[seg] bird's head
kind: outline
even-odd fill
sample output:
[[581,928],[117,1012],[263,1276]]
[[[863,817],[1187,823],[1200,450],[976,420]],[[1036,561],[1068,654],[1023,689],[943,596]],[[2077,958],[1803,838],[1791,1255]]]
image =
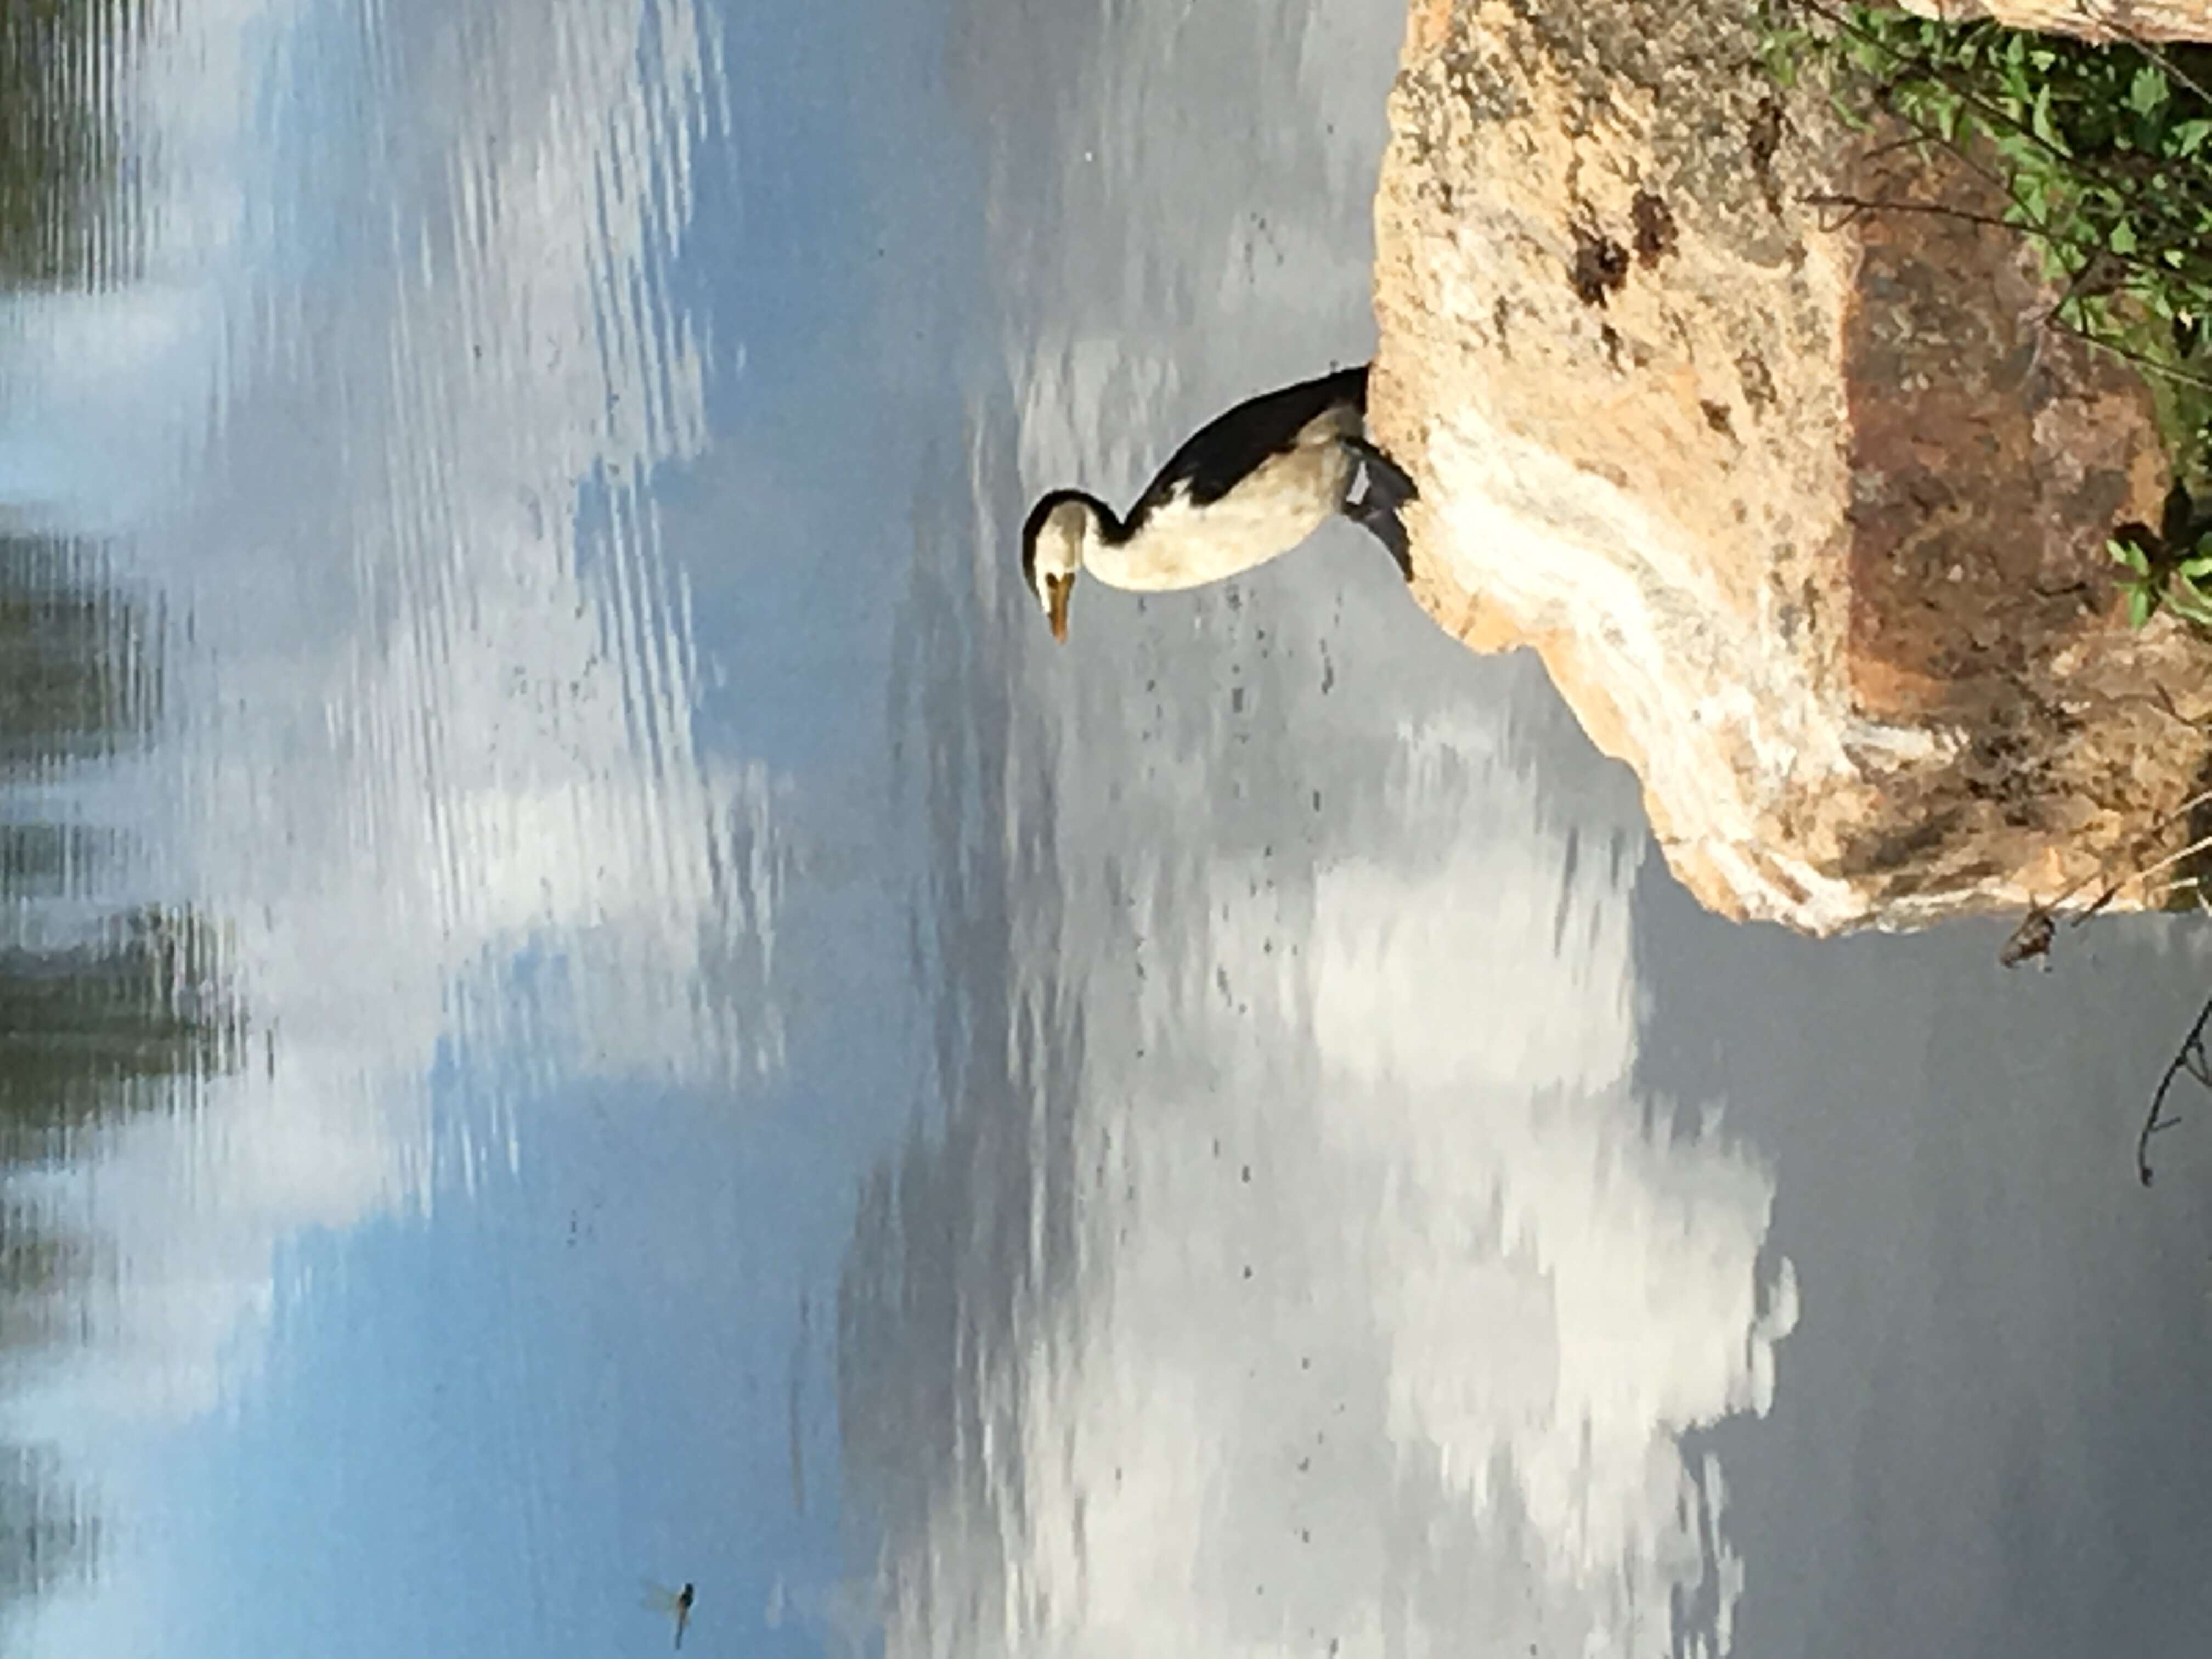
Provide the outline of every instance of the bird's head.
[[1098,544],[1106,516],[1101,503],[1084,492],[1058,489],[1042,497],[1030,512],[1022,531],[1022,565],[1024,580],[1043,611],[1054,640],[1065,640],[1069,602],[1077,574],[1084,565],[1086,551]]

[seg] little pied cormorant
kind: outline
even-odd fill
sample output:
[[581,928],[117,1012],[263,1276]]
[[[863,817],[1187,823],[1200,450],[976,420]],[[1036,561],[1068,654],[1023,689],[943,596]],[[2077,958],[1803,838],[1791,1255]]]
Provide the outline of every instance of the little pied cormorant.
[[[1364,435],[1368,366],[1361,365],[1251,398],[1212,421],[1181,445],[1146,489],[1125,520],[1086,491],[1059,489],[1039,499],[1023,527],[1024,578],[1043,609],[1054,639],[1065,640],[1070,596],[1078,571],[1085,570],[1114,586],[1139,592],[1195,587],[1238,574],[1291,550],[1340,511],[1371,532],[1389,549],[1408,581],[1413,574],[1399,508],[1417,493],[1410,478]],[[1356,501],[1351,495],[1364,467],[1366,488]]]

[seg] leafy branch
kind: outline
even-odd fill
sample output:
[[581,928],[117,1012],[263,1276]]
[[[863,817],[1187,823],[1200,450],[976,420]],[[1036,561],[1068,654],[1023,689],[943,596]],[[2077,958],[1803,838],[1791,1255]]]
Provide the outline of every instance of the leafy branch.
[[2119,21],[2099,19],[2129,44],[2113,48],[2008,28],[1987,20],[1953,24],[1834,0],[1768,0],[1762,46],[1768,72],[1786,86],[1817,68],[1840,117],[1859,131],[1884,114],[1910,131],[1923,155],[1939,152],[1996,185],[2003,208],[1986,215],[1929,203],[1835,195],[1807,198],[1814,204],[1859,212],[1925,212],[2014,229],[2039,250],[2047,276],[2063,289],[2045,324],[2129,362],[2154,382],[2182,471],[2212,479],[2212,48],[2136,42]]

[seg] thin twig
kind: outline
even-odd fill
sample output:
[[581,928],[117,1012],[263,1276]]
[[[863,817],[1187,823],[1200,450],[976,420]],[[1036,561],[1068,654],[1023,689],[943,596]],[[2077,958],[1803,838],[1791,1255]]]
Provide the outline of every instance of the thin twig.
[[[2172,824],[2185,821],[2199,808],[2212,803],[2212,788],[2208,788],[2191,797],[2158,818],[2146,833],[2146,838],[2156,836]],[[2138,870],[2135,874],[2121,878],[2121,885],[2148,872]],[[2069,890],[2069,893],[2087,884],[2086,878]],[[2183,854],[2175,855],[2176,859],[2187,855],[2185,848]],[[2054,903],[2062,902],[2066,895],[2063,894]]]
[[2128,362],[2149,373],[2154,373],[2173,381],[2212,392],[2212,378],[2198,375],[2130,349],[2106,337],[2082,329],[2054,314],[2046,320],[2048,325]]
[[[2009,969],[2033,957],[2046,964],[2059,909],[2069,898],[2095,880],[2105,879],[2109,854],[2093,871],[2075,878],[2047,902],[2033,903],[2000,951],[2000,962]],[[2111,883],[2087,908],[2068,915],[2069,925],[2077,927],[2102,911],[2129,884],[2148,872],[2139,868]],[[2184,821],[2199,807],[2212,803],[2212,788],[2192,796],[2154,822],[2134,844],[2138,846],[2176,822]],[[2188,848],[2153,869],[2174,861],[2197,848]]]
[[[2075,927],[2103,909],[2125,886],[2212,845],[2210,836],[2151,866],[2133,870],[2108,886],[2091,906],[2071,920]],[[2185,821],[2200,807],[2212,803],[2212,788],[2197,793],[2153,823],[2145,837],[2155,836],[2174,823]],[[2051,902],[2053,908],[2087,883],[2084,877]]]
[[1954,219],[1966,222],[2017,232],[2033,228],[2014,223],[1996,216],[1984,214],[1939,203],[1869,198],[1831,192],[1811,192],[1800,197],[1800,202],[1807,206],[1849,209],[1853,217],[1859,213],[1880,211],[1923,214]]
[[2127,42],[2175,80],[2211,103],[2212,92],[2183,69],[2168,53],[2147,38],[2136,33],[2123,17],[2092,3],[2092,0],[2076,0],[2083,18],[2109,30],[2114,36]]
[[[1924,143],[1930,136],[1916,129],[1915,132],[1877,145],[1861,152],[1852,158],[1852,165],[1863,167],[1888,155]],[[1934,135],[1939,143],[1941,135]]]
[[2151,1136],[2181,1121],[2180,1118],[2164,1116],[2165,1101],[2174,1081],[2185,1073],[2204,1086],[2212,1087],[2207,1078],[2209,1066],[2203,1042],[2208,1024],[2212,1023],[2212,997],[2208,997],[2162,1076],[2154,1094],[2136,1144],[2137,1175],[2142,1186],[2151,1187],[2154,1177],[2148,1155]]
[[[1796,0],[1800,3],[1840,30],[1876,48],[1890,59],[1944,86],[1970,108],[2033,143],[2080,174],[2095,177],[2110,183],[2123,184],[2127,181],[2083,157],[2076,156],[2035,131],[2031,124],[2025,123],[1974,92],[1970,85],[1961,84],[1954,72],[1926,58],[1905,52],[1817,0]],[[1956,141],[1945,140],[1954,148]]]
[[[2037,213],[2019,193],[2012,179],[1972,155],[1968,149],[1906,110],[1889,108],[1889,116],[1911,128],[1919,141],[1941,148],[1958,163],[1990,184],[2021,216],[2017,220],[1993,217],[1940,204],[1896,204],[1897,211],[1948,212],[1967,222],[1996,226],[2039,240],[2052,249],[2079,259],[2079,269],[2073,271],[2066,295],[2051,308],[2054,314],[2061,310],[2094,266],[2106,262],[2143,271],[2162,281],[2173,274],[2168,268],[2142,256],[2115,253],[2100,240],[2066,236],[2056,229],[2049,212]],[[1899,140],[1860,155],[1851,164],[1857,167],[1911,141]],[[1830,229],[1839,228],[1856,215],[1855,210]],[[1821,198],[1808,197],[1808,204],[1821,204]],[[1853,200],[1854,209],[1875,205]]]
[[[2033,221],[2017,221],[1941,203],[1863,198],[1836,192],[1808,192],[1798,198],[1804,206],[1848,209],[1845,218],[1823,229],[1838,229],[1861,213],[1880,211],[1923,214],[2030,236],[2069,253],[2089,252],[2052,311],[2054,316],[2074,295],[2075,289],[2099,260],[2161,276],[2172,274],[2154,261],[2087,245],[2062,235]],[[2014,203],[2026,211],[2025,204]]]
[[2212,835],[2208,835],[2140,870],[2121,884],[2124,886],[2134,882],[2144,880],[2197,854],[2212,848]]
[[[1984,117],[2022,136],[2063,162],[2079,178],[2088,177],[2125,186],[2130,180],[2087,157],[2075,156],[1960,82],[1953,70],[1899,50],[1818,0],[1796,2],[1840,30],[1875,47],[1893,61],[1916,67],[1921,74],[1937,81]],[[1942,146],[1965,165],[1994,182],[2022,215],[2024,222],[2008,223],[2009,228],[2029,231],[2053,247],[2080,257],[2084,246],[2054,232],[2047,215],[2033,214],[2018,195],[2011,180],[1975,159],[1960,142],[1899,108],[1884,94],[1880,101],[1893,118],[1902,120],[1926,139]],[[2099,241],[2088,248],[2085,268],[2100,258],[2146,271],[2161,280],[2171,278],[2172,271],[2153,260],[2115,253]],[[2123,35],[2191,88],[2212,101],[2212,96],[2164,55],[2122,29]],[[2212,388],[2212,384],[2171,371],[2177,380]],[[2069,296],[2085,272],[2076,270]]]
[[2212,848],[2212,836],[2208,836],[2159,860],[2130,872],[2107,886],[2089,907],[2069,919],[2069,925],[2077,927],[2103,910],[2118,894],[2128,887],[2191,856]]

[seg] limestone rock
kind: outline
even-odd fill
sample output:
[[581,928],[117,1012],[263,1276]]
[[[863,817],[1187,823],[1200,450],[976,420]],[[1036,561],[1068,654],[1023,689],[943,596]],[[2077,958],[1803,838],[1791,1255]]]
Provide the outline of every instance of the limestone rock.
[[[1934,212],[1856,213],[1808,204],[1820,196],[1990,207],[1900,149],[1840,129],[1816,94],[1780,98],[1757,66],[1748,8],[1721,0],[1419,0],[1413,9],[1377,206],[1379,349],[1370,400],[1376,435],[1415,473],[1416,594],[1443,626],[1478,650],[1533,646],[1595,741],[1640,774],[1653,826],[1676,874],[1711,908],[1821,933],[2027,908],[2182,842],[2181,808],[2205,769],[2212,648],[2167,617],[2127,630],[2104,542],[2117,521],[2157,523],[2168,476],[2147,389],[2124,366],[2039,324],[2054,298],[2010,232]],[[2160,902],[2163,884],[2137,884],[2119,907]]]
[[2212,41],[2212,0],[1897,0],[1901,10],[1952,22],[1987,16],[2011,27],[2071,35],[2098,43],[2125,40]]

